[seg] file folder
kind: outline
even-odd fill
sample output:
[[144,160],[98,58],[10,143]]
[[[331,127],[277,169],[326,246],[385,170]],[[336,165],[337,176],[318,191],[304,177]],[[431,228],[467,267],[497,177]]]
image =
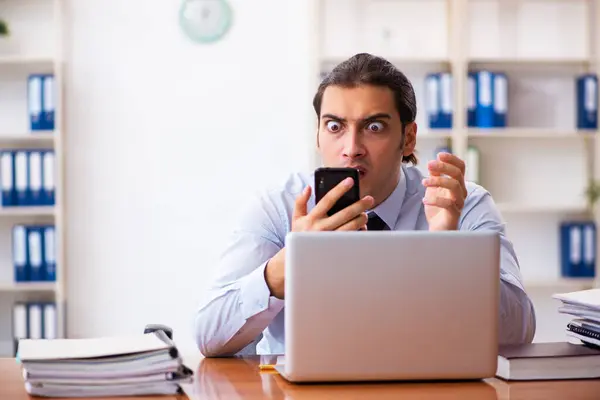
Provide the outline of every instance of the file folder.
[[42,200],[42,204],[47,205],[55,205],[55,151],[44,151],[42,157],[43,155],[42,179],[43,189]]
[[18,344],[19,339],[26,339],[29,337],[28,314],[28,309],[27,304],[20,302],[13,304],[12,319],[12,325],[13,347],[13,355],[16,355]]
[[43,76],[43,91],[42,114],[42,128],[45,130],[54,130],[55,126],[55,80],[54,75],[49,74]]
[[55,226],[43,226],[44,237],[43,241],[44,257],[43,261],[45,269],[45,280],[54,282],[56,279],[56,249]]
[[27,236],[27,241],[29,260],[29,267],[30,269],[29,280],[38,282],[45,280],[45,269],[43,263],[43,246],[42,229],[37,226],[30,226],[26,228]]
[[468,127],[477,127],[476,116],[476,108],[477,100],[476,102],[477,90],[477,85],[476,74],[472,72],[468,72],[467,83],[467,123]]
[[39,151],[31,151],[29,154],[29,174],[30,192],[29,205],[38,206],[43,204],[42,181],[42,153]]
[[478,184],[480,180],[480,172],[479,168],[480,162],[480,152],[478,148],[470,144],[467,149],[467,153],[465,163],[465,180],[473,182]]
[[596,225],[592,220],[587,222],[583,223],[583,236],[583,261],[582,276],[587,277],[595,277],[595,273],[596,253],[597,249],[596,242]]
[[597,129],[598,125],[598,80],[596,74],[587,74],[577,77],[576,83],[577,113],[577,129]]
[[425,79],[425,102],[426,106],[425,109],[428,125],[430,129],[436,129],[441,127],[440,114],[440,83],[439,74],[428,74]]
[[494,118],[494,127],[506,127],[506,122],[508,107],[508,80],[506,74],[502,73],[493,73],[493,79],[494,85],[493,90],[494,98],[493,102]]
[[439,74],[439,94],[440,98],[439,105],[440,105],[439,112],[439,127],[441,128],[448,129],[452,127],[452,112],[453,108],[452,87],[452,77],[450,73],[445,72]]
[[12,242],[13,252],[14,278],[15,282],[23,282],[29,280],[28,271],[29,271],[28,262],[27,236],[26,227],[23,225],[15,225],[13,228]]
[[476,79],[477,96],[476,97],[476,125],[480,128],[490,128],[494,126],[493,92],[493,74],[489,71],[479,71],[475,73]]
[[30,194],[29,179],[28,152],[24,151],[17,151],[15,154],[15,178],[16,200],[16,205],[23,206],[29,205]]
[[42,308],[41,304],[35,303],[29,303],[28,306],[29,339],[42,339],[43,333],[43,315]]
[[31,131],[43,130],[42,110],[43,92],[43,75],[37,74],[33,74],[28,76],[28,103],[29,123]]
[[55,304],[51,303],[46,303],[43,307],[43,324],[42,322],[43,330],[43,339],[53,339],[57,338],[57,323],[56,308]]
[[14,206],[16,201],[15,196],[15,168],[14,153],[11,151],[2,151],[0,154],[0,177],[1,181],[0,184],[2,188],[2,206],[7,207]]
[[586,223],[582,222],[571,221],[561,223],[560,227],[561,257],[561,273],[563,277],[590,277],[590,271],[586,268],[584,259],[585,249],[584,227]]

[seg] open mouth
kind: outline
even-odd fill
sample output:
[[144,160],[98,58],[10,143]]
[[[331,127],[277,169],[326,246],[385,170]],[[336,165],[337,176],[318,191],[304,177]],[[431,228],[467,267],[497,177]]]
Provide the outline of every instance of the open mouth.
[[366,170],[362,167],[352,167],[357,170],[359,174],[359,178],[363,178],[365,176],[366,172]]

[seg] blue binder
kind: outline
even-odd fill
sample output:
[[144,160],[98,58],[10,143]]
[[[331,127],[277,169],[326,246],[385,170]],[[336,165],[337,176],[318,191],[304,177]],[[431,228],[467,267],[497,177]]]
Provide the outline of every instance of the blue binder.
[[47,130],[54,130],[55,126],[55,79],[53,74],[47,74],[43,76],[43,90],[42,113],[42,129]]
[[27,241],[27,236],[26,227],[23,225],[14,225],[12,231],[12,254],[14,270],[14,278],[15,282],[24,282],[29,280],[29,273]]
[[593,221],[583,222],[582,226],[583,232],[582,236],[583,240],[583,261],[582,276],[587,277],[595,277],[595,268],[597,247],[596,244],[596,226]]
[[506,123],[508,107],[508,79],[505,73],[493,73],[493,79],[494,85],[493,89],[494,97],[493,103],[494,117],[494,127],[506,127]]
[[477,95],[477,83],[476,74],[473,72],[469,72],[467,79],[467,123],[468,127],[477,127],[476,115],[477,103],[476,99]]
[[[586,243],[589,243],[590,234],[584,228],[589,222],[581,222],[570,221],[561,223],[560,227],[561,269],[561,273],[563,277],[575,278],[588,277],[593,277],[594,269],[586,265],[589,261],[586,262]],[[595,253],[595,245],[592,249],[588,250],[589,254]],[[595,233],[593,233],[592,237],[595,237]],[[587,257],[588,260],[593,257]]]
[[12,324],[13,350],[13,355],[16,355],[19,339],[27,339],[29,336],[29,324],[28,307],[27,303],[22,302],[18,302],[14,303],[12,313]]
[[13,151],[2,151],[0,154],[0,182],[2,193],[2,206],[5,207],[14,206],[16,202],[15,185],[15,160]]
[[43,317],[43,308],[41,303],[35,302],[29,302],[28,305],[28,313],[29,339],[42,339],[44,330]]
[[452,81],[452,76],[449,72],[439,73],[439,94],[440,98],[439,103],[439,127],[446,129],[452,128],[452,112],[453,108]]
[[43,320],[42,324],[43,328],[43,339],[53,339],[57,338],[57,320],[56,307],[55,303],[50,302],[43,304]]
[[30,130],[34,131],[43,130],[43,107],[42,103],[43,99],[43,75],[37,74],[31,74],[28,78],[28,111]]
[[30,192],[29,205],[38,206],[44,203],[44,198],[42,188],[42,151],[31,151],[28,158],[29,164],[29,184]]
[[17,151],[15,154],[15,179],[16,201],[16,205],[23,206],[29,205],[30,201],[29,164],[28,160],[29,156],[28,151]]
[[42,163],[42,185],[43,189],[42,198],[42,204],[47,205],[54,205],[55,203],[55,152],[50,150],[42,153],[43,162]]
[[29,276],[29,280],[38,282],[45,280],[45,268],[43,264],[43,257],[44,253],[43,244],[43,232],[40,226],[29,226],[26,228],[27,236],[27,241],[30,273]]
[[425,111],[429,129],[434,129],[441,128],[440,107],[440,78],[438,73],[429,73],[425,79]]
[[45,281],[56,281],[56,243],[55,226],[43,226],[43,240],[44,258],[43,260],[45,272]]
[[577,125],[577,129],[597,129],[598,125],[598,80],[596,74],[586,74],[577,77],[576,83]]
[[476,125],[480,128],[490,128],[494,126],[494,120],[493,97],[494,93],[493,86],[493,74],[489,71],[475,71],[476,83]]

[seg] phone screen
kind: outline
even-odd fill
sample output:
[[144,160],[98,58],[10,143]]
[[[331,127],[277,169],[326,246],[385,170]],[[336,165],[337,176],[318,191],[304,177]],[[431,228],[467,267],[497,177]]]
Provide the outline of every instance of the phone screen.
[[356,202],[360,199],[359,180],[359,175],[357,170],[353,168],[322,168],[318,168],[315,172],[315,176],[316,204],[332,189],[349,176],[354,179],[354,184],[334,205],[328,212],[329,217],[330,216]]

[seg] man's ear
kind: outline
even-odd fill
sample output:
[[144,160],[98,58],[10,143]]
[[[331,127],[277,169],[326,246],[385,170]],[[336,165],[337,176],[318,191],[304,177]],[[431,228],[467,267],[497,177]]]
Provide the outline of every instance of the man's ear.
[[409,156],[413,154],[416,146],[417,126],[416,122],[413,122],[406,125],[404,135],[404,139],[403,156]]

